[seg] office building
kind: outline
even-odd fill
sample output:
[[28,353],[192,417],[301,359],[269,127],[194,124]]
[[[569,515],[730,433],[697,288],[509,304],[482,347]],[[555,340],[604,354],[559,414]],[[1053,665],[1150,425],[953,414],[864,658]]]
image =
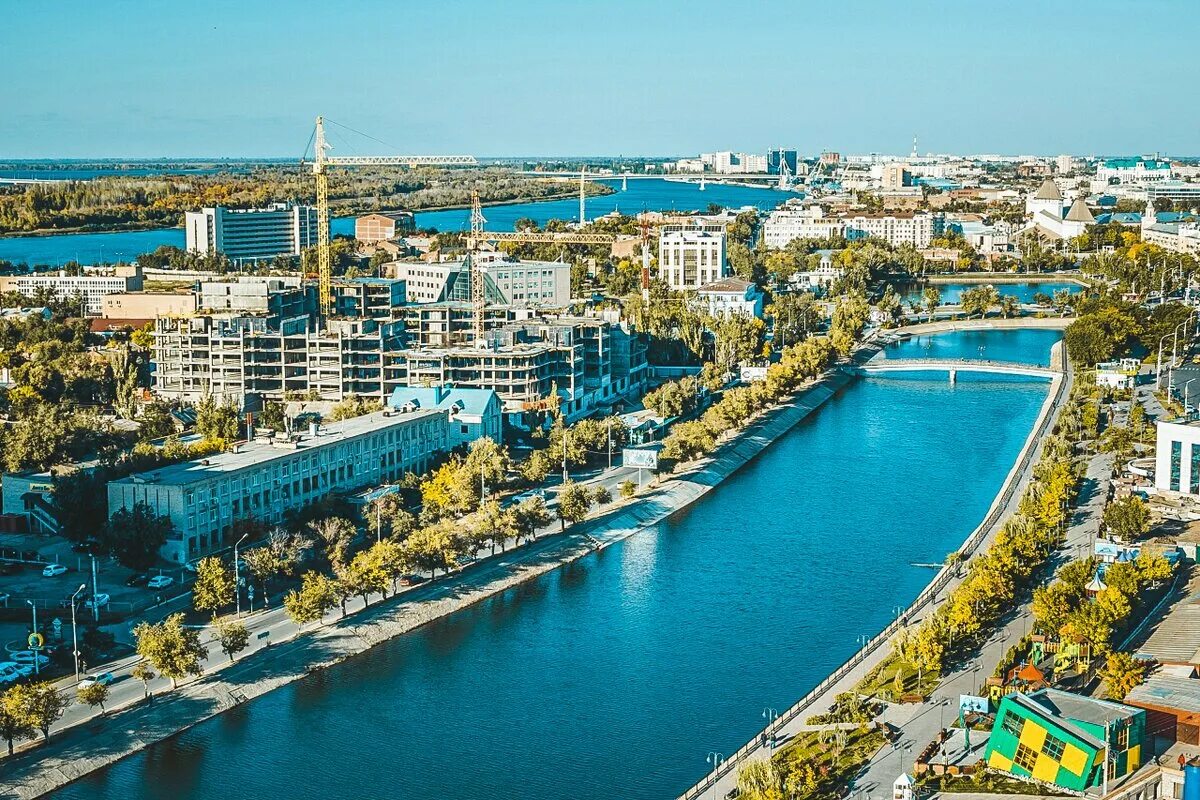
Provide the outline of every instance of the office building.
[[[500,253],[477,253],[474,257],[485,282],[485,299],[490,303],[523,307],[560,308],[570,304],[571,295],[571,264],[561,262],[521,261]],[[423,303],[454,301],[470,302],[470,275],[465,260],[442,262],[394,262],[388,265],[389,273],[405,282],[407,303]]]
[[230,209],[218,206],[185,213],[186,250],[202,254],[221,253],[236,264],[248,263],[272,259],[277,256],[300,256],[303,250],[317,244],[317,215],[315,207],[280,203],[258,209]]
[[1200,499],[1200,419],[1190,418],[1181,418],[1174,420],[1157,422],[1155,484],[1159,493],[1188,495]]
[[1176,203],[1183,203],[1200,205],[1200,182],[1187,182],[1179,180],[1172,180],[1153,183],[1146,187],[1148,199],[1152,203],[1161,199],[1169,200]]
[[231,451],[128,476],[108,483],[108,516],[122,509],[130,509],[144,502],[152,513],[169,518],[173,529],[159,552],[168,562],[183,563],[234,543],[231,537],[235,524],[250,519],[270,526],[283,523],[285,515],[333,495],[397,480],[407,471],[422,473],[448,448],[449,413],[435,408],[407,411],[387,410],[339,422],[327,427],[312,426],[306,433],[262,435],[235,446]]
[[140,266],[119,265],[111,268],[86,269],[82,275],[69,275],[66,271],[44,272],[10,276],[0,276],[0,292],[15,292],[30,298],[48,292],[59,302],[79,302],[81,315],[96,316],[102,314],[104,297],[111,294],[141,291],[143,287],[143,276]]
[[663,225],[659,231],[659,277],[671,288],[677,290],[696,290],[706,284],[720,280],[727,276],[726,250],[726,233],[723,225],[699,223],[695,224]]
[[406,211],[391,212],[373,213],[357,217],[355,221],[355,238],[361,243],[375,243],[389,241],[404,234],[415,231],[414,213]]
[[772,174],[779,174],[784,171],[793,176],[798,175],[798,154],[796,150],[778,149],[770,149],[767,153],[767,173]]

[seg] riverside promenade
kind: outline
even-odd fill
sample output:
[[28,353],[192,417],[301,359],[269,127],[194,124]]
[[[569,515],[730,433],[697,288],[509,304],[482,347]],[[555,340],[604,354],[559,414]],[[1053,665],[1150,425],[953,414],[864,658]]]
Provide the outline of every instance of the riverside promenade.
[[[276,609],[247,619],[252,635],[252,648],[232,664],[218,652],[211,653],[205,675],[147,703],[141,700],[141,686],[127,676],[136,658],[120,665],[116,686],[126,685],[125,699],[111,703],[107,717],[72,707],[81,717],[74,726],[55,730],[50,743],[34,742],[16,756],[0,762],[0,796],[30,800],[236,706],[366,650],[378,644],[525,582],[644,530],[694,502],[765,449],[854,379],[852,370],[834,368],[788,401],[765,413],[703,460],[630,501],[609,507],[595,517],[559,533],[555,527],[527,545],[483,559],[463,571],[362,608],[358,601],[351,604],[352,615],[342,618],[336,610],[302,632]],[[878,353],[878,345],[861,347],[854,360],[859,363]]]
[[[723,761],[700,781],[680,796],[680,800],[722,800],[737,787],[737,772],[746,762],[769,759],[777,750],[766,746],[769,740],[783,743],[804,730],[806,717],[828,710],[837,695],[850,691],[892,651],[892,638],[905,626],[918,623],[931,613],[962,580],[971,559],[985,550],[1001,527],[1016,511],[1041,453],[1045,436],[1050,431],[1063,403],[1070,395],[1073,377],[1060,341],[1052,349],[1051,364],[1062,364],[1066,372],[1053,380],[1047,397],[1021,451],[984,518],[959,549],[965,560],[963,569],[943,567],[900,617],[872,639],[846,662],[752,739]],[[926,703],[916,708],[919,713],[936,714],[941,710],[938,704]],[[912,327],[891,332],[891,336],[913,332]],[[979,328],[986,325],[976,324],[968,327]],[[947,324],[934,322],[933,326]]]

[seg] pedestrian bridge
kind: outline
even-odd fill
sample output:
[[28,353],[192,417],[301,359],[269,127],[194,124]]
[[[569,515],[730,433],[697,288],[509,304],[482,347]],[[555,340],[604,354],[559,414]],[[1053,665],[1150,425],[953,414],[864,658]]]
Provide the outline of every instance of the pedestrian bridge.
[[976,372],[1014,375],[1052,379],[1060,375],[1060,371],[1054,368],[1038,364],[987,360],[961,359],[885,359],[872,359],[856,369],[860,374],[877,374],[893,372],[948,372],[952,383],[955,379],[958,372]]

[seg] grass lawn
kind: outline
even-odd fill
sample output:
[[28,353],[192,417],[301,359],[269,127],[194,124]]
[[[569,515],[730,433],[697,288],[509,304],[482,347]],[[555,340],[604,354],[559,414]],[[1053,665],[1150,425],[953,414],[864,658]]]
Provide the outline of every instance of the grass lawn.
[[[936,672],[918,673],[893,653],[888,656],[855,686],[854,691],[864,695],[877,697],[884,700],[895,701],[903,694],[918,694],[928,697],[940,680],[940,674]],[[897,692],[896,672],[900,673],[900,690]]]
[[917,782],[923,794],[935,792],[956,793],[974,793],[1048,796],[1053,797],[1062,797],[1073,796],[1063,792],[1056,792],[1041,784],[1027,782],[999,773],[984,770],[973,776],[929,776]]
[[862,767],[886,742],[885,735],[872,725],[849,731],[807,731],[798,735],[773,757],[787,787],[794,787],[795,793],[791,796],[800,800],[820,800],[844,796],[845,788]]

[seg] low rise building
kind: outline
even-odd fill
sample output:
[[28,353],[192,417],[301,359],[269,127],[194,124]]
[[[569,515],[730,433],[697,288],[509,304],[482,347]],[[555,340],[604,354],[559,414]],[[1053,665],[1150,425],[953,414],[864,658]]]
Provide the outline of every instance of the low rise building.
[[159,316],[184,315],[198,311],[198,294],[190,289],[174,292],[120,292],[106,295],[101,298],[101,317],[108,319],[153,319]]
[[837,255],[842,251],[830,249],[819,249],[814,254],[816,263],[807,269],[798,271],[792,274],[789,279],[789,286],[794,289],[804,291],[823,291],[844,274],[844,268],[837,263]]
[[473,389],[438,387],[412,387],[396,388],[388,400],[389,407],[400,410],[436,409],[448,413],[448,445],[451,449],[462,446],[469,446],[471,442],[486,437],[496,442],[502,442],[503,426],[503,405],[496,392],[490,389]]
[[20,275],[0,276],[0,292],[16,292],[28,297],[49,293],[59,302],[79,301],[81,314],[95,316],[102,314],[104,297],[111,294],[142,291],[143,285],[143,273],[138,265],[119,265],[114,267],[86,271],[81,275],[70,275],[66,271],[40,272]]
[[185,213],[186,248],[190,251],[203,254],[221,253],[237,264],[250,263],[282,256],[300,256],[304,248],[316,246],[318,233],[317,214],[315,207],[282,203],[277,203],[264,208],[250,209],[231,209],[218,206]]
[[1095,368],[1095,379],[1098,386],[1120,389],[1131,389],[1135,385],[1140,366],[1140,360],[1132,358],[1125,358],[1115,361],[1098,363]]
[[701,306],[711,317],[748,316],[761,319],[763,314],[763,294],[754,283],[730,277],[702,286],[698,291],[698,299]]
[[407,233],[415,231],[415,219],[413,213],[408,211],[395,211],[368,214],[357,217],[355,221],[355,238],[361,243],[374,243],[390,241]]

